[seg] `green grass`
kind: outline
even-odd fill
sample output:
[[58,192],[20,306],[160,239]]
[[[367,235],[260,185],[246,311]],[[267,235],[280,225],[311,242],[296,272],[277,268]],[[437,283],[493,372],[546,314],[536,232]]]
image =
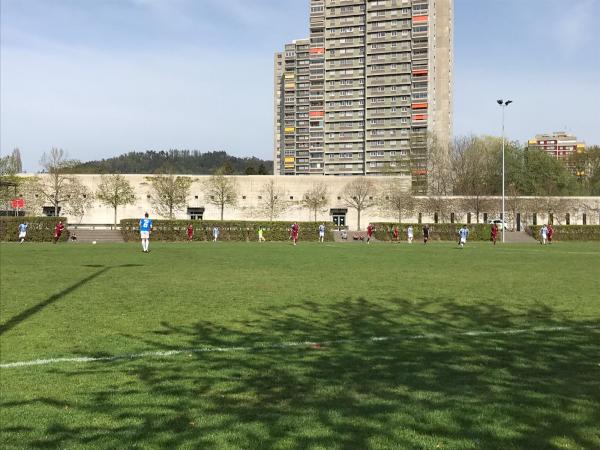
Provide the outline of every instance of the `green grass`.
[[[171,356],[53,364],[0,369],[0,445],[3,449],[26,448],[250,449],[254,448],[375,449],[503,449],[600,448],[600,328],[600,281],[600,244],[560,243],[551,246],[470,244],[463,251],[449,243],[428,245],[307,244],[210,243],[206,244],[152,244],[151,254],[142,254],[138,245],[1,244],[0,363],[58,357],[123,355],[157,350],[246,347],[251,349],[222,352],[186,352]],[[321,342],[321,346],[278,347],[272,344],[299,341]],[[511,335],[502,330],[538,329]],[[464,333],[485,330],[492,333],[473,335]]]

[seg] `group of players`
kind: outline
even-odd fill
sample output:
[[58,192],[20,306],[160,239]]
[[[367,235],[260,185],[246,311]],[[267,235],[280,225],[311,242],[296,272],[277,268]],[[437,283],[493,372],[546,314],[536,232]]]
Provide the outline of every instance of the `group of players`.
[[[149,218],[149,214],[145,213],[144,217],[139,222],[139,229],[143,252],[148,253],[153,220]],[[540,230],[540,244],[552,243],[554,231],[551,224],[543,226]],[[458,244],[462,249],[466,245],[469,234],[469,230],[465,224],[458,232]],[[290,239],[295,247],[298,242],[300,229],[298,223],[294,222],[290,228]],[[56,225],[54,229],[53,243],[57,243],[61,237],[63,231],[65,227],[61,220]],[[29,225],[26,221],[18,226],[20,244],[25,241]],[[495,246],[496,244],[499,232],[498,226],[494,223],[491,228],[490,239]],[[422,229],[423,241],[426,245],[430,239],[431,233],[429,225],[425,224]],[[368,245],[372,239],[376,228],[370,223],[367,228],[366,241]],[[411,224],[406,230],[408,243],[412,245],[414,237],[414,230]],[[325,239],[325,234],[326,228],[324,223],[319,224],[319,242],[323,243]],[[190,223],[186,229],[188,241],[192,241],[194,236],[194,225]],[[216,225],[212,230],[213,242],[217,242],[220,235],[220,229]],[[396,225],[392,231],[392,241],[399,242],[399,230]],[[261,226],[258,231],[258,242],[265,242],[264,230]]]

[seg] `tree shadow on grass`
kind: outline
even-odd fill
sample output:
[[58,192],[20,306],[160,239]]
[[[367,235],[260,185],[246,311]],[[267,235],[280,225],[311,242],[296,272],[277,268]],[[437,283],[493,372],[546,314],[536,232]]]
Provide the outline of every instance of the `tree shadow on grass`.
[[[497,305],[460,305],[451,298],[392,299],[375,303],[359,297],[327,305],[311,302],[259,311],[256,320],[231,323],[227,328],[200,320],[193,327],[164,323],[140,343],[143,347],[161,350],[240,347],[238,351],[191,351],[174,357],[55,367],[46,371],[67,383],[75,382],[92,390],[74,391],[69,399],[55,398],[55,402],[69,402],[70,415],[44,400],[56,415],[50,424],[20,436],[27,448],[97,447],[120,448],[415,448],[599,448],[600,394],[599,384],[600,336],[596,322],[568,320],[545,305],[538,305],[517,315]],[[8,411],[31,406],[37,399],[0,405]],[[30,425],[15,420],[2,430],[5,436],[17,436],[11,429]],[[272,345],[307,340],[321,345]],[[177,337],[178,346],[164,345],[164,336]],[[513,333],[508,330],[536,329]],[[488,334],[469,333],[478,330]]]
[[111,269],[118,268],[140,267],[143,265],[133,264],[123,264],[125,265],[114,266],[92,265],[83,265],[83,267],[94,268],[98,268],[100,269],[68,287],[14,316],[4,323],[0,325],[0,336],[12,329],[47,307],[87,284],[96,278],[102,275]]

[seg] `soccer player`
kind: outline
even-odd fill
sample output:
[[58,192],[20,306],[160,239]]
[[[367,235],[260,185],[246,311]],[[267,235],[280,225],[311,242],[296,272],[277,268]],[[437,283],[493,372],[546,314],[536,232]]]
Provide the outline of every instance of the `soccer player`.
[[187,237],[190,242],[193,240],[194,230],[193,225],[190,223],[187,228]]
[[20,224],[18,228],[19,230],[19,236],[18,234],[19,241],[21,244],[25,241],[28,226],[28,222],[24,222]]
[[551,224],[548,224],[547,229],[547,239],[549,245],[550,243],[551,245],[554,232],[553,228]]
[[143,252],[149,253],[149,241],[150,235],[152,228],[152,219],[149,219],[149,214],[146,212],[143,219],[142,217],[139,222],[140,236],[142,244]]
[[547,241],[548,228],[547,227],[545,223],[540,230],[540,243],[543,245],[545,245]]
[[374,230],[374,228],[370,222],[367,228],[367,244],[370,244],[370,241],[372,237]]
[[407,229],[407,235],[408,243],[411,244],[412,244],[414,236],[414,231],[412,225],[408,225],[410,226]]
[[293,242],[293,245],[296,246],[297,244],[299,232],[299,225],[295,222],[293,223],[291,227],[291,238]]
[[469,235],[469,231],[467,227],[467,225],[462,225],[464,226],[460,229],[458,233],[460,238],[459,243],[460,247],[463,248],[467,241],[468,235]]
[[496,223],[493,223],[492,227],[491,228],[491,239],[493,242],[494,247],[496,244],[498,232],[498,227]]
[[322,243],[324,242],[325,232],[325,225],[322,223],[323,224],[319,225],[319,242]]
[[429,225],[425,224],[427,225],[423,226],[423,236],[424,244],[428,244],[427,243],[430,237],[430,232]]
[[262,227],[259,227],[258,234],[258,241],[261,242],[265,242],[264,233],[264,231]]
[[397,226],[394,226],[393,233],[393,239],[394,241],[398,241],[399,237],[399,231]]
[[63,225],[62,221],[59,221],[54,230],[54,237],[53,241],[55,245],[56,244],[60,238],[62,233],[64,229],[64,223]]
[[220,231],[219,227],[215,226],[212,231],[213,238],[213,242],[217,242],[219,237]]

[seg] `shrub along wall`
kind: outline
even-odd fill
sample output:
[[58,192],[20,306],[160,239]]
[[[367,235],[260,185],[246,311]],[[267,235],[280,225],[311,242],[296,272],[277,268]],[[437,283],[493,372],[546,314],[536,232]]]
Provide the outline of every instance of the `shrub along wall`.
[[[8,217],[0,217],[0,241],[18,241],[18,227],[20,223],[25,222],[29,224],[26,241],[41,242],[51,242],[53,239],[55,226],[60,219],[67,227],[66,217],[36,217],[32,216],[18,217]],[[61,236],[61,241],[67,241],[70,234],[65,228]]]
[[[391,241],[393,237],[393,230],[396,225],[399,231],[399,240],[405,241],[407,237],[406,229],[412,225],[414,233],[414,240],[422,240],[423,233],[422,230],[424,224],[408,224],[386,223],[373,223],[375,230],[374,235],[377,240],[386,241]],[[429,224],[430,232],[430,240],[447,241],[453,241],[458,240],[458,231],[464,224]],[[476,241],[486,241],[490,240],[491,230],[491,225],[485,224],[467,224],[469,231],[469,240]]]
[[[554,225],[553,228],[554,229],[553,240],[576,241],[600,241],[600,225]],[[526,228],[527,233],[536,239],[540,241],[540,230],[543,225],[538,225],[534,226],[530,226]]]
[[[193,221],[194,233],[193,241],[211,241],[213,227],[217,226],[220,230],[219,240],[230,241],[257,241],[259,226],[265,231],[263,235],[267,241],[285,241],[289,239],[290,222],[246,221]],[[153,220],[153,230],[151,234],[151,239],[157,241],[187,241],[187,228],[191,221],[175,220]],[[123,219],[121,223],[121,231],[125,241],[134,240],[139,240],[139,219]],[[318,237],[318,228],[321,223],[309,222],[299,222],[299,240],[316,241]],[[325,235],[325,240],[332,241],[334,224],[326,224],[327,231]]]

